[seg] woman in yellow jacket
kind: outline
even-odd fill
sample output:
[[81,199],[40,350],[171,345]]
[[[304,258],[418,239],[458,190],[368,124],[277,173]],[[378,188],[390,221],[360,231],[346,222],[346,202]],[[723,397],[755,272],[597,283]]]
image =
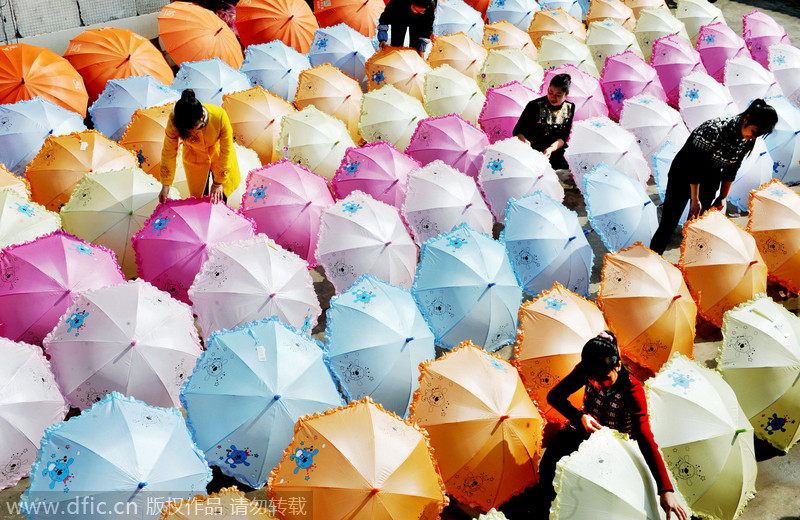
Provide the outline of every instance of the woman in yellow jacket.
[[[234,149],[232,128],[226,112],[220,107],[209,104],[201,104],[196,98],[193,89],[185,89],[168,120],[162,151],[160,175],[163,187],[159,195],[159,202],[165,202],[174,179],[179,142],[183,142],[182,159],[190,195],[196,197],[209,195],[211,202],[224,201],[240,184],[240,174]],[[209,189],[209,177],[212,182]]]

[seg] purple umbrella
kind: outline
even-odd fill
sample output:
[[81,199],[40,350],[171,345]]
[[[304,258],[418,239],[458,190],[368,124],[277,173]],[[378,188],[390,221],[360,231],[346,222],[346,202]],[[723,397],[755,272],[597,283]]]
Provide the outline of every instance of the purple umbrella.
[[570,74],[572,83],[567,99],[575,104],[574,121],[598,117],[608,117],[609,111],[603,94],[603,90],[598,79],[570,64],[565,64],[546,71],[543,82],[541,95],[546,95],[550,82],[555,75],[565,73]]
[[491,143],[511,137],[513,129],[517,122],[522,111],[529,101],[535,100],[539,96],[534,90],[516,81],[514,81],[505,85],[488,89],[486,93],[486,100],[478,120],[478,124],[485,133]]
[[743,33],[744,39],[753,58],[766,68],[769,62],[769,46],[778,43],[791,44],[788,36],[783,26],[779,24],[771,17],[760,10],[755,10],[743,16]]
[[669,104],[678,108],[679,88],[681,79],[692,72],[699,70],[705,72],[706,70],[702,63],[698,51],[692,48],[688,41],[676,35],[670,35],[658,39],[654,42],[651,63],[657,72],[663,88],[666,93]]
[[705,25],[700,28],[699,36],[696,48],[709,75],[722,84],[724,80],[724,70],[727,60],[736,57],[749,56],[746,48],[744,39],[734,32],[729,26],[722,22]]
[[422,119],[419,123],[406,150],[407,154],[424,165],[438,159],[472,177],[477,178],[480,170],[483,152],[489,144],[488,138],[484,132],[474,127],[457,115],[453,114],[445,116]]
[[626,52],[607,58],[601,80],[601,84],[610,115],[613,119],[618,120],[623,106],[623,101],[644,93],[651,94],[656,98],[666,102],[667,97],[655,69],[632,51]]

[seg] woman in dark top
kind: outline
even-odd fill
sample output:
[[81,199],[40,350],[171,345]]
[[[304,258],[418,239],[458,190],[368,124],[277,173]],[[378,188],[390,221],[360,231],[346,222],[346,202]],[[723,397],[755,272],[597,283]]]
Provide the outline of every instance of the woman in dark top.
[[568,165],[564,157],[564,153],[571,129],[575,110],[575,104],[566,100],[572,80],[568,74],[558,74],[551,79],[547,95],[528,102],[511,133],[523,141],[530,144],[532,148],[541,152],[549,159],[553,169],[567,169]]
[[[670,168],[660,223],[651,241],[650,249],[659,254],[663,254],[686,206],[690,201],[689,220],[698,216],[712,206],[724,211],[728,193],[743,160],[753,149],[756,138],[772,131],[778,119],[775,109],[761,99],[757,99],[740,115],[712,119],[703,123],[693,131],[687,141],[675,157]],[[720,194],[714,198],[718,189]]]
[[388,37],[388,32],[391,26],[391,45],[395,47],[403,46],[406,33],[408,29],[410,46],[416,49],[419,54],[423,55],[429,43],[433,28],[436,5],[436,0],[390,0],[378,20],[377,35],[381,49],[385,47]]

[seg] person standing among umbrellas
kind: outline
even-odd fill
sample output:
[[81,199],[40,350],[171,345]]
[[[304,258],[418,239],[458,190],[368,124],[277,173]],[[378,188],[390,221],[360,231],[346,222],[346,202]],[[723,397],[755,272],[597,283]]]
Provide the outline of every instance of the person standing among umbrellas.
[[391,32],[390,45],[396,47],[403,46],[406,34],[409,33],[409,45],[417,50],[420,56],[424,57],[424,53],[428,46],[433,29],[437,0],[390,0],[386,5],[385,9],[379,18],[377,35],[381,49],[385,48]]

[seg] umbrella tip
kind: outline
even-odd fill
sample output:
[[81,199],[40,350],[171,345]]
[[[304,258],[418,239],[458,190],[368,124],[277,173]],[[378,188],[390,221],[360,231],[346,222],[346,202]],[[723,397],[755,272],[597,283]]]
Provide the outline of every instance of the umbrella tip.
[[749,263],[750,267],[751,266],[758,263],[758,260],[754,260]]
[[490,288],[496,285],[496,282],[492,282],[488,284],[489,289]]
[[506,414],[507,415],[502,415],[499,419],[500,422],[502,422],[510,418],[510,415]]
[[271,293],[268,297],[269,299],[273,299],[276,295],[276,293]]
[[575,238],[576,240],[576,236],[573,236],[569,238],[568,242],[570,242],[574,240]]
[[682,296],[683,295],[679,294],[673,297],[672,301],[674,301],[682,297]]
[[142,489],[149,484],[146,482],[139,482],[138,485],[138,489]]
[[385,247],[387,247],[392,244],[392,241],[389,241],[385,243]]
[[405,343],[409,343],[415,339],[414,337],[409,337],[405,339]]
[[372,488],[372,489],[370,493],[372,495],[378,494],[380,491],[380,489],[378,488]]
[[281,395],[279,394],[275,394],[277,395],[274,395],[273,399],[276,401],[281,399]]

